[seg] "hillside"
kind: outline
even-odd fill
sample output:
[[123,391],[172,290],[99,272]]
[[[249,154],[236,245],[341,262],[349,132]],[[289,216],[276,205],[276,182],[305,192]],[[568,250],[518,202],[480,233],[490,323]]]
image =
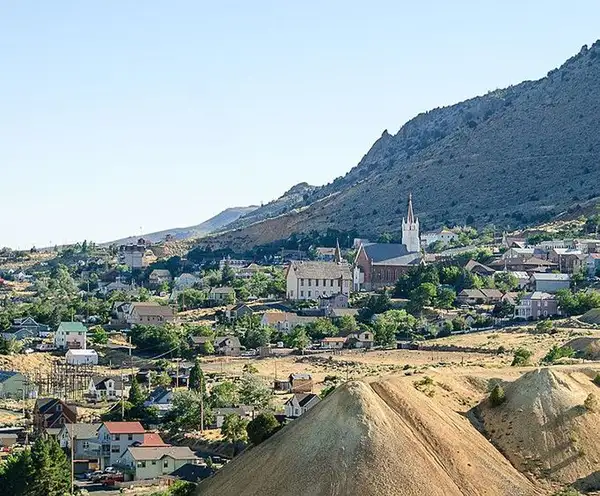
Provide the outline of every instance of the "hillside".
[[573,484],[582,490],[600,490],[600,475],[598,471],[600,456],[600,413],[586,410],[583,405],[589,392],[598,395],[598,388],[592,381],[596,371],[581,369],[570,370],[562,367],[539,369],[529,372],[506,387],[506,402],[493,409],[486,405],[482,406],[483,425],[493,441],[517,469],[524,473],[529,473],[565,484]]
[[257,206],[249,206],[247,207],[234,207],[226,209],[215,216],[197,225],[188,227],[178,228],[174,228],[156,232],[144,234],[140,236],[133,236],[106,243],[104,244],[123,244],[136,241],[138,238],[142,237],[148,241],[155,243],[164,240],[167,235],[171,235],[177,241],[201,237],[216,231],[236,221],[243,216],[249,214],[258,208]]
[[424,229],[467,222],[477,226],[493,223],[498,226],[515,227],[542,222],[576,205],[597,197],[596,185],[600,179],[600,122],[597,117],[600,110],[600,41],[589,47],[583,47],[579,53],[538,81],[528,81],[447,107],[435,109],[417,116],[408,122],[394,136],[385,131],[359,163],[344,176],[323,187],[317,188],[281,209],[266,206],[253,212],[254,220],[268,219],[249,226],[247,221],[230,227],[239,229],[227,232],[210,240],[216,245],[228,245],[236,249],[286,238],[292,233],[333,228],[344,230],[355,229],[366,236],[399,229],[408,193],[413,192],[415,211],[420,218]]
[[405,382],[389,379],[373,383],[351,382],[336,391],[325,400],[262,444],[236,458],[213,477],[199,485],[197,494],[204,496],[254,495],[269,496],[360,495],[369,496],[397,496],[530,495],[538,494],[529,481],[515,470],[500,454],[465,418],[447,408],[443,408]]

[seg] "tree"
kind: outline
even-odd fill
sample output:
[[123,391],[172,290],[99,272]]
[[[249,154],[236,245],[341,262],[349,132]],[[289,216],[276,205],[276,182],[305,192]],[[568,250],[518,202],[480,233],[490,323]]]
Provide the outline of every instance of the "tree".
[[174,432],[182,431],[199,430],[202,425],[202,411],[204,414],[204,424],[206,425],[212,416],[207,404],[198,392],[190,390],[174,392],[173,407],[165,417],[165,421],[168,425],[170,430]]
[[251,443],[256,446],[263,442],[275,433],[280,427],[279,423],[272,413],[261,413],[253,420],[249,422],[246,428],[248,438]]
[[23,493],[29,496],[62,496],[70,492],[71,487],[70,472],[70,467],[65,454],[56,441],[52,438],[48,439],[38,438],[31,449],[29,469],[26,475],[28,482],[27,492]]
[[32,481],[27,476],[32,474],[30,450],[28,449],[22,451],[11,453],[0,467],[0,485],[4,494],[19,496],[25,496],[29,485]]
[[370,295],[367,299],[364,305],[359,312],[360,319],[363,321],[367,321],[374,315],[383,313],[391,308],[391,301],[389,296],[386,292],[375,295]]
[[214,343],[211,341],[207,341],[203,343],[202,348],[202,353],[206,355],[215,353]]
[[259,371],[257,367],[250,363],[247,363],[243,366],[243,370],[242,368],[243,373],[253,374],[257,374]]
[[456,293],[452,288],[442,287],[438,292],[435,301],[435,305],[437,308],[448,309],[452,308],[454,304],[456,297]]
[[200,362],[197,357],[191,370],[190,373],[188,385],[189,389],[205,396],[206,392],[206,383],[203,372],[201,368]]
[[336,336],[339,331],[337,327],[330,320],[326,318],[318,318],[313,322],[307,325],[306,328],[308,335],[313,339],[322,339],[325,337],[329,337]]
[[219,408],[230,407],[239,404],[239,393],[236,384],[230,381],[223,381],[218,383],[212,388],[209,399],[210,405],[214,408]]
[[530,358],[534,354],[529,350],[522,347],[518,347],[514,352],[513,362],[512,360],[511,366],[525,366],[529,365]]
[[107,344],[108,342],[108,335],[107,333],[102,327],[98,326],[93,329],[90,337],[91,341],[95,344]]
[[512,274],[508,272],[496,272],[493,278],[494,284],[496,288],[503,292],[513,291],[518,288],[519,284],[518,278]]
[[500,405],[506,401],[506,398],[505,393],[502,387],[498,384],[496,384],[492,390],[491,394],[490,395],[490,401],[491,405],[495,407]]
[[418,287],[410,292],[410,299],[409,306],[413,314],[414,313],[422,311],[425,306],[432,306],[437,294],[437,287],[432,283],[426,282],[420,284]]
[[159,374],[152,371],[150,375],[150,381],[153,386],[157,386],[166,387],[170,386],[173,381],[166,370]]
[[296,326],[288,336],[288,342],[290,346],[299,350],[303,350],[312,342],[308,336],[304,327],[302,326]]
[[143,392],[135,375],[134,375],[131,382],[131,386],[129,391],[128,400],[134,407],[137,406],[142,405],[146,399],[146,397]]
[[396,339],[396,326],[393,321],[383,318],[378,318],[373,327],[374,331],[374,340],[376,344],[385,347],[389,347],[395,345]]
[[550,350],[543,359],[543,363],[553,363],[558,360],[562,358],[571,358],[575,355],[575,351],[573,348],[568,346],[560,347],[554,344]]
[[242,378],[239,393],[241,403],[262,409],[270,406],[273,394],[272,390],[266,385],[264,381],[254,374],[244,374]]
[[256,328],[247,330],[243,339],[242,340],[244,345],[248,348],[257,348],[265,346],[270,342],[271,335],[271,331],[269,327],[261,326]]
[[246,429],[248,421],[235,414],[230,414],[225,416],[221,429],[221,433],[227,440],[233,444],[233,454],[235,455],[237,450],[236,445],[239,441],[243,441],[247,439],[247,434]]
[[339,330],[339,332],[345,335],[356,332],[358,329],[358,325],[354,316],[350,315],[343,315],[338,319],[336,324]]
[[235,278],[235,274],[234,270],[230,267],[230,265],[228,261],[226,261],[221,271],[221,284],[225,286],[228,285],[232,284]]
[[552,321],[548,320],[542,320],[537,323],[535,328],[537,332],[542,333],[550,333],[554,330],[554,326],[552,322]]

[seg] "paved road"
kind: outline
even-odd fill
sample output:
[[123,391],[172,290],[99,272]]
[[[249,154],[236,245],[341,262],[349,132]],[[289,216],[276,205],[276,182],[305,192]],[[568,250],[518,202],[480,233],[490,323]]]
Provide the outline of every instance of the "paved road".
[[99,483],[93,483],[85,481],[75,481],[76,488],[84,489],[95,496],[114,496],[119,494],[119,489],[113,488],[108,488]]

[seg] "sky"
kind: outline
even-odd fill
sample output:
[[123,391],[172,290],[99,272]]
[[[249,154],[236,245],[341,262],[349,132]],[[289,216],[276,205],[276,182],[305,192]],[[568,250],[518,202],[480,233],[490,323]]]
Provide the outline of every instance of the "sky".
[[89,240],[103,242],[131,235],[200,223],[228,207],[266,203],[302,180],[317,185],[328,183],[356,165],[385,128],[392,134],[416,114],[526,80],[540,78],[599,37],[600,2],[593,0],[428,1],[290,1],[112,0],[89,2],[58,0],[0,1],[0,247],[29,248]]

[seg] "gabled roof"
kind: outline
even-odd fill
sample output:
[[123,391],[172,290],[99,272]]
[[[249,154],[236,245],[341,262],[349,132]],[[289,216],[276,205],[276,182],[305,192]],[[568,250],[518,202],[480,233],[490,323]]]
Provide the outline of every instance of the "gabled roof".
[[94,377],[93,379],[95,388],[98,390],[107,390],[107,385],[106,383],[110,380],[114,381],[114,389],[119,390],[123,390],[123,382],[120,377],[117,376],[113,377]]
[[150,277],[154,276],[157,277],[171,277],[171,274],[169,270],[165,269],[154,269],[150,274],[149,278]]
[[173,317],[173,313],[172,309],[168,306],[159,304],[154,302],[137,302],[131,304],[131,314],[135,311],[138,315],[143,316],[152,316]]
[[166,447],[171,445],[165,443],[159,434],[151,432],[146,432],[148,433],[144,433],[143,440],[141,447]]
[[496,271],[495,270],[491,268],[472,259],[467,262],[467,263],[464,268],[468,271],[471,272],[480,272],[486,274],[492,274]]
[[569,274],[557,273],[535,273],[530,277],[535,281],[563,281],[567,282],[571,280],[571,276]]
[[141,434],[145,433],[144,427],[138,422],[104,422],[104,425],[110,434]]
[[303,407],[316,398],[320,401],[319,396],[313,393],[295,393],[285,404],[292,404],[294,399],[296,399],[300,407]]
[[306,373],[291,373],[289,377],[290,380],[312,380],[312,376],[310,374]]
[[313,261],[291,261],[286,274],[293,270],[297,278],[314,279],[338,279],[342,278],[347,280],[352,279],[350,267],[347,263]]
[[359,312],[359,309],[351,308],[333,308],[335,309],[331,309],[331,315],[332,317],[353,316],[357,316]]
[[73,436],[75,438],[79,440],[88,439],[93,439],[97,438],[97,432],[101,424],[99,423],[77,423],[73,424],[65,424],[64,428],[65,428],[69,437]]
[[152,460],[159,460],[166,456],[179,460],[197,459],[198,458],[190,448],[186,446],[149,447],[129,447],[128,450],[135,461]]
[[210,293],[215,294],[228,294],[235,293],[235,289],[231,287],[214,287],[216,288],[211,288]]
[[0,383],[2,383],[9,379],[10,378],[15,376],[19,373],[18,372],[10,371],[0,371]]
[[209,336],[190,336],[190,342],[194,344],[195,345],[199,345],[204,344],[208,342],[212,342],[213,338]]
[[481,291],[485,297],[490,298],[500,298],[504,295],[503,294],[500,290],[492,288],[482,288]]
[[362,248],[369,259],[374,263],[381,263],[385,261],[393,260],[405,256],[409,254],[405,244],[380,243],[370,243],[362,245]]
[[69,349],[66,353],[66,355],[77,356],[96,356],[97,352],[93,349]]
[[215,338],[214,345],[218,347],[226,345],[224,343],[227,339],[231,340],[231,346],[234,347],[241,347],[240,341],[239,341],[238,337],[234,336],[220,336]]
[[78,322],[61,322],[58,329],[67,333],[81,332],[86,333],[87,329],[82,323]]
[[322,339],[321,340],[322,343],[327,343],[332,342],[330,343],[339,342],[345,342],[347,338],[343,337],[326,337]]
[[171,393],[171,390],[169,390],[161,386],[160,386],[156,388],[150,393],[150,394],[147,401],[155,403],[158,402],[166,396]]
[[543,292],[539,291],[534,291],[536,292],[529,293],[522,296],[521,300],[556,300],[555,296],[548,293]]

